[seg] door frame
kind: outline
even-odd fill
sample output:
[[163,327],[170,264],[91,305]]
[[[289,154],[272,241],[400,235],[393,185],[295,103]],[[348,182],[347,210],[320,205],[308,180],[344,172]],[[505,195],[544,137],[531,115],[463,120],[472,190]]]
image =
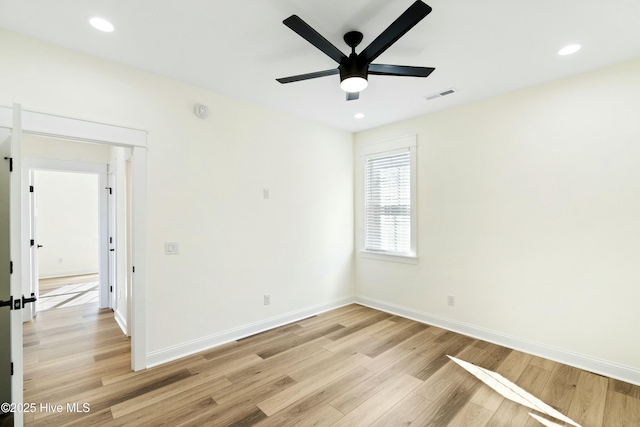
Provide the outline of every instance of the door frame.
[[[22,166],[23,182],[30,182],[30,174],[39,171],[54,171],[97,175],[98,179],[96,191],[98,195],[98,224],[99,229],[98,248],[99,302],[99,308],[110,308],[109,282],[108,231],[108,195],[105,189],[107,185],[107,164],[71,161],[42,158],[23,157]],[[24,294],[28,295],[33,291],[39,299],[39,292],[37,284],[37,272],[32,271],[34,267],[31,263],[33,259],[32,251],[37,253],[37,250],[26,245],[23,248],[23,276],[26,282],[28,277],[30,289],[24,289],[27,284],[23,285]],[[28,186],[24,186],[23,197],[23,231],[22,240],[26,242],[33,238],[38,244],[37,237],[33,235],[30,224],[32,220],[28,202],[33,193],[27,191]],[[35,314],[28,310],[23,310],[23,321],[30,321]],[[35,192],[39,191],[35,187]]]
[[[112,145],[131,148],[132,222],[132,234],[131,238],[133,279],[131,301],[132,308],[131,319],[131,366],[134,371],[146,369],[146,266],[147,218],[147,200],[146,196],[147,176],[147,131],[32,111],[22,110],[20,104],[14,104],[13,108],[0,106],[0,126],[20,130],[24,133],[76,141]],[[25,190],[22,185],[21,173],[17,173],[15,182],[18,187],[12,186],[12,195],[11,216],[14,222],[16,237],[21,235],[21,221],[24,215],[21,203],[22,197],[20,189]],[[24,285],[21,279],[22,271],[22,239],[15,239],[12,243],[12,256],[18,263],[14,276],[20,288]],[[22,401],[22,362],[18,367],[21,372],[15,372],[14,379],[19,381],[19,387],[13,388],[18,398],[14,401]],[[18,146],[21,147],[21,135],[16,135]],[[15,154],[20,161],[20,149]],[[21,170],[21,164],[19,160],[16,169]]]

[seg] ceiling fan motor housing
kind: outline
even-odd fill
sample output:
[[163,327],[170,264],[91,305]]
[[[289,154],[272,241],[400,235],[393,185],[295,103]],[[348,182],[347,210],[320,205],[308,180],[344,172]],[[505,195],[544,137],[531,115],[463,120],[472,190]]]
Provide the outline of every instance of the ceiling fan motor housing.
[[341,62],[339,67],[340,75],[340,80],[342,81],[348,78],[354,77],[358,77],[362,78],[366,80],[368,77],[368,64],[360,58],[353,52],[348,58],[345,57]]

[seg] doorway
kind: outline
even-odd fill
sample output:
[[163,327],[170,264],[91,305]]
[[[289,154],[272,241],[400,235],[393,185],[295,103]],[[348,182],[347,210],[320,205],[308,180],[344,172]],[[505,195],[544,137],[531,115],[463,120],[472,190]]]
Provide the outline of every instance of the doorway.
[[[9,252],[5,256],[6,266],[11,261],[11,273],[3,276],[4,284],[9,283],[12,301],[22,300],[22,304],[13,304],[17,308],[10,312],[10,339],[2,344],[2,348],[10,348],[13,372],[10,383],[11,402],[23,402],[23,367],[22,318],[25,312],[20,310],[29,299],[27,289],[22,287],[30,267],[28,249],[30,238],[24,217],[29,207],[24,205],[23,191],[28,191],[27,181],[22,177],[22,133],[120,147],[131,148],[131,271],[131,361],[132,370],[146,369],[146,329],[145,324],[146,260],[146,132],[128,128],[23,110],[19,104],[14,104],[12,108],[0,106],[0,127],[9,131],[9,143],[2,146],[9,149],[5,156],[11,167],[9,186],[9,233],[3,233],[0,245],[9,246]],[[15,413],[17,425],[23,424],[22,414]]]
[[[95,173],[84,173],[69,171],[34,169],[29,168],[29,216],[31,236],[30,245],[30,259],[32,287],[37,299],[34,305],[34,316],[41,311],[64,308],[84,304],[99,302],[99,286],[101,281],[105,287],[111,275],[105,280],[100,281],[100,252],[101,235],[99,192],[100,175]],[[32,147],[32,138],[25,136],[23,140],[23,154],[28,155]],[[23,168],[32,162],[25,156]]]

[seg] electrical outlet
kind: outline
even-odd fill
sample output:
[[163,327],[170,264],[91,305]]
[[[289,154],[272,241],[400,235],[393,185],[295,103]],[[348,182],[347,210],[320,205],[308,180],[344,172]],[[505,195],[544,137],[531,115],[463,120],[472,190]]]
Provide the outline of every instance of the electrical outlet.
[[264,305],[270,305],[270,298],[271,298],[270,294],[265,294],[264,297]]
[[270,199],[270,192],[268,188],[263,188],[263,198],[266,199]]
[[449,306],[454,306],[455,304],[455,296],[451,295],[448,295],[447,298],[447,302]]

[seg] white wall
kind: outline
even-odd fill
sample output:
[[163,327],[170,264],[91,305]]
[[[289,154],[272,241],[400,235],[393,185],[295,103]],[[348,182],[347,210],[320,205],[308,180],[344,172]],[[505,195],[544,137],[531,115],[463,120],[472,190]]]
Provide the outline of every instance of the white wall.
[[58,139],[34,135],[25,134],[23,137],[23,148],[22,157],[53,159],[89,163],[107,164],[110,160],[111,156],[111,150],[109,146],[98,144],[85,143],[74,141]]
[[[0,105],[18,102],[26,109],[148,130],[148,223],[147,296],[148,352],[156,353],[188,343],[204,342],[220,333],[313,306],[330,303],[352,295],[353,270],[353,166],[351,134],[118,65],[1,31],[2,65],[0,69]],[[209,118],[202,120],[193,114],[194,103],[209,105]],[[164,255],[164,241],[179,241],[180,255]],[[262,305],[265,293],[271,294],[271,306]],[[262,199],[263,188],[270,188],[271,199]]]
[[[410,134],[418,135],[418,265],[408,265],[356,257],[356,292],[366,300],[390,304],[485,335],[525,344],[531,342],[549,346],[549,355],[558,349],[568,357],[575,353],[635,372],[635,382],[640,381],[640,341],[636,333],[640,320],[640,141],[640,59],[472,104],[356,134],[354,146]],[[362,210],[356,207],[357,243],[360,237]],[[447,294],[456,296],[455,307],[447,306]],[[361,177],[357,173],[356,188],[360,191]]]
[[44,246],[38,250],[38,277],[43,278],[95,273],[98,273],[98,237],[99,233],[98,210],[98,175],[92,174],[50,171],[34,171],[38,227],[36,242]]

